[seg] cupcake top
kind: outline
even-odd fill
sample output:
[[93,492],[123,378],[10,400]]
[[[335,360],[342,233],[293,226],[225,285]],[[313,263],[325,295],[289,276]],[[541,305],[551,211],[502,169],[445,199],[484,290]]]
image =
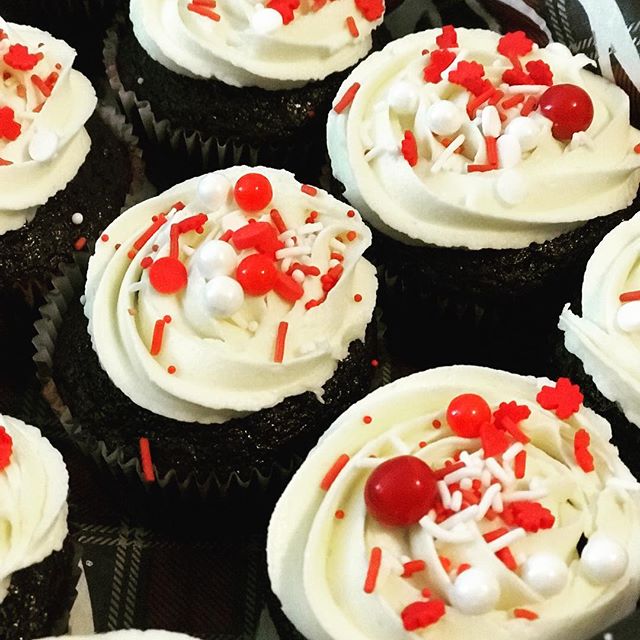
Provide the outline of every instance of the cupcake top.
[[374,309],[377,284],[374,267],[361,256],[372,237],[358,214],[320,189],[298,183],[289,172],[263,168],[234,167],[187,181],[126,211],[105,230],[91,259],[87,278],[85,310],[94,347],[109,378],[135,403],[158,414],[185,421],[215,423],[275,405],[286,397],[310,391],[322,396],[322,386],[348,352],[350,341],[363,338]]
[[582,393],[564,377],[556,382],[472,366],[454,366],[418,373],[381,388],[353,406],[330,427],[294,477],[275,508],[269,528],[267,550],[271,583],[287,615],[308,640],[439,638],[455,639],[478,638],[585,639],[633,610],[640,592],[640,488],[610,442],[610,424],[582,405]]
[[636,214],[631,220],[621,223],[606,236],[595,250],[586,267],[582,289],[581,316],[576,315],[567,304],[560,317],[558,326],[564,332],[565,348],[580,359],[587,374],[591,376],[601,393],[610,400],[618,403],[629,421],[640,426],[640,373],[638,365],[640,354],[640,214]]
[[406,243],[429,243],[447,247],[488,248],[517,248],[548,240],[582,225],[585,221],[623,209],[632,202],[640,182],[640,132],[629,125],[629,97],[615,85],[582,68],[592,61],[582,54],[574,56],[565,46],[555,43],[541,49],[519,31],[502,36],[490,31],[447,28],[416,33],[393,42],[358,65],[342,85],[328,119],[328,143],[334,175],[346,186],[345,195],[375,227]]
[[368,53],[372,45],[371,32],[383,21],[385,0],[216,0],[193,1],[189,0],[131,0],[130,14],[136,36],[150,56],[173,72],[204,78],[215,78],[233,86],[256,86],[272,90],[300,86],[351,66]]
[[193,637],[184,634],[158,630],[148,630],[144,631],[134,630],[126,630],[122,631],[115,631],[101,634],[86,636],[59,636],[42,639],[46,640],[93,640],[96,638],[103,638],[106,640],[194,640]]
[[41,434],[38,429],[12,417],[0,415],[0,532],[0,559],[0,602],[6,597],[13,573],[42,561],[53,552],[61,549],[67,534],[67,510],[68,474],[62,457]]
[[76,174],[89,150],[91,141],[83,125],[95,109],[96,97],[90,82],[72,67],[76,52],[64,42],[43,31],[30,27],[7,23],[0,18],[0,73],[3,79],[0,83],[0,235],[19,228],[32,219],[38,207],[67,185]]

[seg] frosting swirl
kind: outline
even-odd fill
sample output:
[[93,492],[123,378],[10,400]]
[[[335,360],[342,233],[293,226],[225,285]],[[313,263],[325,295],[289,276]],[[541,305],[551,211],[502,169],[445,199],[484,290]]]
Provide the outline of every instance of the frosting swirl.
[[296,182],[290,172],[261,168],[234,167],[185,182],[126,211],[107,228],[90,262],[86,288],[86,312],[93,344],[103,367],[113,381],[133,402],[156,413],[180,420],[214,423],[274,405],[285,398],[311,390],[321,397],[323,384],[329,379],[354,339],[363,339],[373,312],[377,282],[373,266],[361,257],[372,237],[359,215],[321,190]]
[[[636,214],[631,220],[621,223],[607,235],[595,250],[586,267],[582,289],[582,316],[577,316],[567,305],[560,315],[559,326],[564,333],[565,348],[580,359],[587,374],[591,376],[599,390],[610,400],[618,403],[629,421],[640,425],[640,374],[637,363],[640,356],[640,325],[638,321],[638,302],[624,293],[640,290],[640,271],[638,260],[640,253],[640,215]],[[628,300],[621,302],[621,296]]]
[[0,416],[0,478],[0,602],[6,597],[13,573],[42,561],[53,552],[61,549],[67,534],[67,510],[68,474],[62,457],[40,433],[38,429],[12,417]]
[[95,93],[88,79],[71,68],[76,52],[65,43],[38,29],[7,23],[0,18],[0,72],[4,78],[0,84],[0,235],[19,228],[35,216],[37,208],[65,186],[76,174],[90,148],[91,141],[83,126],[97,105]]
[[[308,640],[435,638],[468,638],[472,634],[504,640],[512,637],[585,639],[633,610],[640,590],[639,487],[609,441],[609,423],[580,405],[582,395],[564,378],[554,385],[547,380],[469,366],[454,366],[414,374],[377,390],[348,410],[328,430],[291,481],[277,505],[270,522],[267,547],[270,581],[287,615]],[[428,514],[402,526],[389,526],[373,508],[372,481],[390,462],[409,460],[428,463],[438,487]],[[407,502],[398,486],[407,472],[373,482],[374,491],[381,482],[394,508],[386,518],[411,509],[425,494],[416,494]],[[464,413],[475,401],[479,417],[483,403],[489,415],[476,424],[480,437],[463,430],[473,425],[472,412]],[[580,553],[582,535],[588,539]]]
[[[358,65],[344,82],[328,120],[327,139],[334,175],[344,184],[346,196],[375,227],[408,244],[430,243],[445,247],[492,248],[516,248],[552,239],[592,219],[625,208],[632,202],[640,182],[640,157],[633,147],[640,142],[640,133],[629,125],[629,97],[615,85],[581,68],[591,61],[583,55],[573,56],[565,46],[555,43],[542,49],[516,34],[499,35],[490,31],[445,28],[409,35],[386,46]],[[560,139],[548,109],[550,90],[570,86],[586,95],[593,109],[592,122]],[[578,112],[572,112],[569,121],[577,122]]]
[[383,21],[384,0],[335,0],[331,2],[320,0],[272,0],[268,2],[257,0],[219,0],[215,3],[192,3],[188,0],[131,0],[130,14],[136,36],[149,55],[167,68],[177,73],[205,78],[215,78],[233,86],[256,86],[272,90],[301,86],[347,68],[366,55],[372,46],[371,32]]

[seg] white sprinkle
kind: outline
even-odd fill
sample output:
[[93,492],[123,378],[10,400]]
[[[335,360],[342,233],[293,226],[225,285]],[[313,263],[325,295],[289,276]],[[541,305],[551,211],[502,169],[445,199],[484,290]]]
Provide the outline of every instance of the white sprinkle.
[[508,461],[512,461],[520,452],[524,450],[524,446],[521,442],[516,442],[507,449],[504,453],[502,457],[503,458],[503,462]]
[[472,482],[471,478],[463,478],[460,482],[460,488],[464,490],[470,490],[472,487]]
[[478,468],[474,467],[464,467],[451,472],[442,479],[448,484],[452,484],[461,480],[468,477],[473,478],[480,477],[481,472]]
[[504,511],[504,507],[501,493],[497,493],[492,502],[491,507],[496,513],[501,513]]
[[519,501],[532,501],[542,499],[548,495],[548,491],[543,489],[539,490],[519,491],[510,492],[512,493],[503,494],[503,501],[507,503]]
[[446,520],[441,523],[443,527],[450,530],[457,525],[474,519],[478,511],[478,505],[472,505],[453,515]]
[[80,302],[83,306],[84,305],[86,301],[86,297],[83,293],[80,297]]
[[302,246],[300,247],[287,247],[276,251],[275,256],[277,260],[295,257],[303,255],[307,255],[311,253],[311,248]]
[[134,293],[139,291],[143,288],[143,284],[142,281],[138,281],[129,285],[128,292],[130,293]]
[[291,238],[296,234],[296,230],[294,229],[288,229],[278,235],[278,239],[283,242]]
[[431,168],[431,173],[438,173],[442,168],[449,158],[451,158],[456,150],[464,143],[465,139],[464,135],[460,134],[453,140],[449,146],[445,148],[441,154],[433,164]]
[[299,235],[306,235],[314,233],[317,233],[323,229],[324,225],[319,222],[314,223],[308,223],[303,225],[296,230]]
[[144,78],[140,77],[137,78],[137,82],[140,86],[141,85],[144,83]]
[[494,105],[488,105],[483,109],[481,119],[483,135],[497,138],[501,132],[502,126],[498,110]]
[[495,496],[501,493],[502,488],[500,484],[492,484],[484,493],[478,505],[478,511],[475,517],[476,521],[482,520],[491,506]]
[[190,256],[194,254],[195,250],[194,248],[186,244],[181,246],[181,248],[187,256]]
[[304,272],[299,269],[295,269],[292,273],[291,275],[294,280],[299,283],[301,283],[305,280],[305,276]]
[[603,640],[614,640],[614,637],[612,633],[608,632],[605,632],[603,636]]
[[411,449],[395,434],[390,434],[388,437],[388,442],[400,453],[405,455],[410,453]]
[[[419,522],[420,526],[429,534],[435,538],[453,544],[461,544],[469,542],[473,539],[473,534],[466,529],[452,531],[444,528],[436,523],[428,516],[424,516]],[[459,514],[451,517],[456,517],[461,514]]]
[[343,252],[346,248],[346,245],[340,241],[336,238],[331,239],[331,240],[329,244],[330,248],[335,250],[339,252]]
[[534,94],[541,93],[545,91],[549,88],[547,85],[507,85],[503,87],[506,94],[516,94],[520,93],[525,94]]
[[451,494],[449,490],[448,486],[443,480],[437,481],[437,486],[441,501],[445,509],[449,509],[451,504]]
[[494,477],[505,485],[510,484],[510,480],[508,476],[498,462],[493,458],[488,458],[485,462],[487,468]]
[[[372,161],[381,155],[385,153],[392,153],[392,151],[390,150],[383,146],[375,146],[365,152],[364,157],[365,161],[370,162]],[[395,152],[394,148],[393,152]]]
[[485,468],[482,472],[480,476],[481,482],[484,487],[488,487],[491,485],[492,479],[491,472],[487,469]]
[[355,461],[355,466],[359,468],[374,468],[386,460],[383,458],[372,458],[366,457],[368,458],[362,458]]
[[331,259],[329,262],[329,267],[331,268],[339,265],[342,262],[336,259]]
[[526,531],[522,528],[517,528],[508,532],[496,539],[488,543],[488,546],[491,551],[496,552],[510,545],[514,542],[526,536]]
[[292,262],[291,258],[286,258],[282,261],[281,266],[281,270],[284,272],[288,272],[288,271],[291,266]]
[[450,509],[455,512],[459,512],[462,506],[462,493],[456,489],[452,495],[451,500],[451,504]]
[[82,224],[82,223],[84,219],[83,214],[79,212],[77,212],[72,215],[71,219],[73,224],[78,225]]
[[292,236],[291,238],[287,238],[284,242],[285,243],[285,247],[289,247],[288,248],[296,246],[295,240]]
[[509,485],[514,483],[516,479],[512,469],[512,465],[511,465],[510,461],[503,461],[502,464],[502,468],[504,471],[506,476],[507,476]]

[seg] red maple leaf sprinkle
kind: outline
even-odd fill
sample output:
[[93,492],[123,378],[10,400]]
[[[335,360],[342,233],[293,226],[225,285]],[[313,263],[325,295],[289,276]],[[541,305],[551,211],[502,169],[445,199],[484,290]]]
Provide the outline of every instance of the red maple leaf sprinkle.
[[17,139],[21,131],[21,125],[14,120],[14,110],[9,107],[2,107],[0,110],[0,137],[10,141]]
[[498,409],[493,412],[495,426],[502,429],[506,429],[503,423],[504,419],[507,418],[517,425],[520,422],[526,419],[530,416],[531,412],[530,408],[525,405],[518,405],[515,400],[507,403],[503,402],[499,405]]
[[429,63],[425,66],[423,74],[425,82],[432,83],[436,83],[442,81],[442,72],[455,60],[455,53],[445,49],[439,49],[432,52],[430,56]]
[[357,8],[366,20],[370,21],[374,21],[382,17],[384,10],[384,4],[383,0],[355,0],[355,4]]
[[511,58],[525,55],[531,51],[533,46],[533,42],[526,35],[523,31],[516,31],[514,32],[509,32],[500,38],[497,48],[498,52],[507,57]]
[[510,525],[516,525],[522,528],[526,531],[535,533],[541,529],[549,529],[555,524],[555,518],[552,513],[538,502],[522,501],[515,501],[506,506],[503,512],[503,520],[505,513]]
[[509,441],[504,431],[489,423],[485,423],[480,430],[480,436],[485,459],[486,458],[494,457],[500,455],[506,451],[509,445]]
[[473,61],[467,61],[463,60],[458,63],[457,68],[448,73],[448,80],[455,84],[461,85],[475,95],[480,95],[492,86],[484,78],[485,69],[480,63]]
[[568,418],[578,411],[584,397],[577,384],[572,384],[568,378],[560,377],[554,387],[548,386],[543,386],[542,390],[537,394],[536,399],[543,408],[549,410],[555,410],[556,416],[562,419]]
[[594,459],[589,450],[590,442],[590,434],[584,429],[580,429],[575,433],[574,440],[574,454],[576,462],[585,473],[588,473],[594,471]]
[[445,613],[445,603],[441,600],[433,600],[428,602],[421,602],[423,601],[414,602],[405,607],[401,613],[404,628],[408,631],[413,631],[418,629],[425,628],[437,622]]
[[10,464],[10,460],[12,452],[12,448],[13,442],[11,437],[6,431],[4,427],[0,426],[0,470],[4,469]]
[[437,46],[441,49],[456,48],[458,47],[457,36],[455,29],[453,25],[446,25],[442,27],[442,34],[436,37],[436,42]]
[[528,85],[533,84],[532,78],[523,70],[518,68],[514,68],[507,70],[503,73],[502,78],[503,82],[511,86],[516,85]]
[[402,154],[411,167],[416,166],[418,159],[418,154],[417,143],[414,135],[410,130],[406,130],[401,145]]
[[9,66],[17,70],[26,71],[33,69],[39,61],[43,58],[43,54],[39,52],[33,54],[29,53],[28,48],[21,44],[15,44],[10,46],[8,51],[3,58],[4,62]]
[[553,74],[548,64],[541,60],[533,60],[527,63],[525,67],[530,77],[534,84],[551,86],[553,83]]
[[294,10],[298,8],[300,4],[300,0],[270,0],[265,7],[278,11],[281,15],[283,20],[283,24],[286,25],[290,23],[294,18]]

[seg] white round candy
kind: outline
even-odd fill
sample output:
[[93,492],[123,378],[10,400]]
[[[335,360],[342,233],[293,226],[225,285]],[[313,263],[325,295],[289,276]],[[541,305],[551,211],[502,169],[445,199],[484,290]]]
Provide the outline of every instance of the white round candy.
[[431,105],[426,112],[426,118],[428,127],[434,134],[447,136],[456,133],[462,125],[463,121],[463,115],[459,108],[450,101],[440,100]]
[[403,115],[415,113],[418,105],[418,93],[415,87],[410,83],[406,81],[398,81],[390,87],[388,95],[388,102],[393,111]]
[[197,187],[197,194],[200,201],[209,211],[216,211],[226,203],[231,186],[229,182],[223,175],[211,173],[203,176],[199,181]]
[[48,160],[56,153],[58,146],[58,136],[54,131],[47,129],[41,129],[34,134],[29,144],[28,148],[29,156],[36,161],[44,161]]
[[496,182],[496,191],[499,198],[508,205],[515,205],[520,203],[526,198],[528,191],[523,175],[517,170],[510,169],[502,171]]
[[271,33],[283,26],[283,19],[281,14],[277,10],[269,8],[261,8],[256,11],[251,18],[251,27],[254,32],[264,35]]
[[626,549],[616,541],[604,535],[595,534],[589,539],[582,552],[580,561],[583,572],[590,581],[600,584],[613,582],[623,575],[628,565],[628,555]]
[[519,141],[514,135],[504,134],[498,138],[497,142],[498,156],[500,167],[507,169],[512,168],[520,164],[522,155]]
[[212,240],[207,242],[199,249],[197,254],[196,263],[201,273],[206,279],[210,279],[216,276],[229,275],[234,271],[238,263],[238,255],[230,244],[226,242],[218,240]]
[[632,301],[622,304],[618,309],[616,318],[618,326],[623,332],[633,332],[640,329],[640,300]]
[[519,116],[510,121],[505,130],[505,133],[514,136],[518,139],[522,151],[530,151],[537,147],[541,132],[540,128],[535,119]]
[[546,553],[542,552],[529,556],[522,567],[522,571],[521,576],[525,583],[535,591],[545,597],[550,597],[562,591],[566,584],[568,579],[568,568],[564,561],[559,557],[551,553]]
[[500,597],[500,589],[498,581],[493,575],[482,569],[471,567],[457,576],[450,593],[451,601],[456,608],[464,614],[471,615],[477,615],[487,613],[495,607]]
[[81,225],[84,219],[83,214],[79,212],[76,212],[72,214],[72,223],[76,225]]
[[496,107],[492,105],[487,105],[482,111],[481,117],[482,127],[482,131],[484,135],[496,138],[500,135],[502,126],[499,113]]
[[244,293],[240,284],[234,279],[227,276],[216,276],[205,285],[205,302],[207,307],[212,314],[217,317],[228,317],[232,315],[240,309],[244,301]]

